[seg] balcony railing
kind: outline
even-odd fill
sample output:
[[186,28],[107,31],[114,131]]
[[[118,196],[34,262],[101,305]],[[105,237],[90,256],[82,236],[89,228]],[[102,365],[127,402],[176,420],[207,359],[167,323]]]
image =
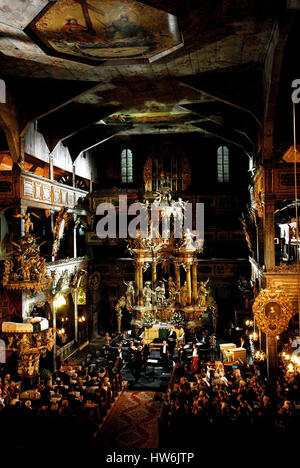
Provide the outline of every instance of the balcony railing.
[[22,171],[20,177],[16,174],[8,171],[0,173],[0,200],[5,200],[9,201],[13,199],[19,199],[26,200],[44,205],[55,206],[65,206],[69,208],[74,208],[77,204],[79,198],[83,198],[89,193],[86,191],[65,185],[58,182],[49,180],[49,179]]

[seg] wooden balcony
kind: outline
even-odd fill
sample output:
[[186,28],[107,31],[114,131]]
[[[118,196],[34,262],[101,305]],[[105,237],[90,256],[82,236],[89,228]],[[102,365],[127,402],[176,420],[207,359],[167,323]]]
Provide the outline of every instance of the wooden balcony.
[[80,197],[83,198],[89,193],[86,191],[65,185],[58,182],[49,180],[39,176],[23,171],[22,170],[20,175],[10,171],[0,172],[0,203],[3,205],[14,203],[19,200],[22,200],[23,204],[33,205],[41,208],[60,207],[65,206],[69,208],[75,208]]
[[260,287],[266,289],[283,289],[285,292],[287,297],[289,297],[294,304],[295,308],[297,308],[298,300],[298,294],[300,294],[300,271],[299,267],[295,264],[287,265],[284,264],[276,266],[271,269],[267,271],[263,270],[261,266],[257,262],[251,258],[249,258],[252,270],[252,281],[258,280]]

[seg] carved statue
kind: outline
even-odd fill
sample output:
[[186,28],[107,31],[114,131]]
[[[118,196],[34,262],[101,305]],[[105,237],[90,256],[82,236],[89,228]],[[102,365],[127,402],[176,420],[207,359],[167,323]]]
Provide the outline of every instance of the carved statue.
[[122,308],[126,306],[126,300],[125,296],[121,296],[121,297],[118,301],[115,307],[117,319],[118,334],[119,333],[120,335],[121,331],[121,324],[122,312]]
[[169,295],[169,300],[168,298],[169,304],[175,304],[176,300],[176,296],[177,292],[176,290],[176,286],[174,282],[172,277],[169,277],[168,281]]
[[159,306],[163,306],[165,302],[165,286],[163,281],[160,281],[158,287],[157,285],[156,289],[157,305]]
[[189,250],[195,250],[194,242],[193,241],[196,236],[193,234],[192,233],[190,229],[188,228],[185,233],[184,236],[184,238],[181,247],[186,249]]
[[55,256],[59,250],[60,242],[63,236],[64,230],[65,229],[68,222],[68,208],[66,207],[62,207],[58,214],[53,231],[53,233],[54,241],[52,247],[52,256]]
[[242,225],[244,233],[246,238],[247,244],[249,249],[252,254],[252,256],[254,251],[253,248],[252,241],[250,235],[249,228],[244,215],[242,215],[239,219]]
[[53,330],[49,329],[34,333],[19,333],[21,332],[6,333],[7,337],[7,350],[16,353],[18,357],[18,374],[21,376],[29,376],[38,375],[39,369],[39,360],[41,355],[45,355],[46,351],[51,351],[54,343]]
[[110,345],[111,337],[110,337],[108,332],[106,332],[105,335],[105,346],[109,347]]
[[216,333],[217,324],[217,320],[218,316],[217,310],[214,306],[212,309],[212,321],[213,325],[214,333]]
[[198,292],[198,296],[199,306],[202,307],[206,307],[206,299],[207,293],[206,288],[209,281],[209,277],[205,283],[205,281],[201,281],[199,285]]
[[93,291],[95,291],[99,288],[101,280],[101,276],[99,272],[96,271],[90,275],[88,283],[89,284],[89,288]]
[[33,224],[31,220],[31,215],[35,216],[36,218],[40,219],[40,217],[34,213],[30,213],[26,212],[25,214],[18,214],[13,217],[25,219],[24,220],[24,229],[25,235],[29,234],[33,229]]
[[251,281],[248,281],[244,276],[240,276],[237,281],[237,287],[240,294],[244,303],[244,307],[249,310],[252,300],[253,293],[252,289],[252,285]]
[[133,285],[133,281],[129,281],[127,284],[124,280],[124,284],[127,286],[126,295],[126,304],[128,309],[132,308],[135,304],[135,290]]
[[150,287],[151,282],[150,281],[146,281],[143,290],[143,294],[144,304],[146,307],[150,307],[151,303],[152,296],[153,292]]
[[9,289],[16,289],[25,290],[32,289],[37,293],[51,281],[48,277],[46,270],[46,262],[44,258],[40,256],[40,247],[45,241],[39,245],[36,243],[36,238],[33,234],[29,233],[33,226],[28,212],[24,215],[16,215],[16,217],[20,217],[25,219],[25,235],[19,239],[19,243],[15,242],[12,242],[13,250],[5,255],[10,256],[10,260],[6,260],[4,264],[4,273],[2,281],[3,285]]

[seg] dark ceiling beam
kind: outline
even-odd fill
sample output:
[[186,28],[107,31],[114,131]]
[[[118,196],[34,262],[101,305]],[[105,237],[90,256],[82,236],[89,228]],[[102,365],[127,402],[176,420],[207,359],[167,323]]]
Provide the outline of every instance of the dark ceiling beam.
[[[183,7],[183,2],[179,2],[179,3],[173,0],[139,0],[139,2],[143,4],[159,10],[162,10],[166,12],[177,16],[181,13],[182,15],[185,11],[187,9]],[[189,6],[193,7],[194,6],[199,6],[199,1],[197,0],[189,0]]]
[[[299,0],[288,0],[286,3],[286,9],[282,14],[280,19],[274,25],[270,42],[265,58],[263,72],[264,94],[264,100],[265,104],[264,111],[264,125],[263,146],[262,157],[265,161],[273,159],[274,145],[274,125],[276,108],[281,77],[282,66],[285,48],[289,35],[295,25],[299,12],[300,4]],[[298,30],[297,32],[297,41],[298,39]]]
[[88,105],[79,105],[72,103],[39,120],[38,127],[45,139],[50,152],[53,151],[59,142],[68,138],[85,129],[113,113],[118,109],[114,106],[107,106],[99,107]]
[[186,76],[182,77],[178,79],[182,84],[208,96],[215,100],[223,103],[250,114],[259,126],[262,127],[263,115],[262,95],[260,95],[260,89],[261,75],[255,67],[251,67],[248,65],[244,67],[231,67],[221,72],[212,72]]
[[75,161],[81,152],[85,151],[111,138],[117,134],[121,131],[129,127],[125,125],[116,125],[112,126],[101,124],[97,124],[83,130],[69,138],[64,141],[64,145],[68,147],[72,160]]
[[232,135],[232,133],[225,130],[225,129],[218,125],[208,121],[206,122],[194,122],[193,125],[209,135],[217,138],[234,145],[238,147],[250,158],[253,155],[249,153],[245,147],[239,140],[236,136]]
[[181,105],[180,107],[184,109],[192,111],[194,113],[204,121],[211,122],[213,125],[222,127],[223,131],[229,133],[227,134],[232,134],[232,138],[235,139],[240,140],[241,145],[243,146],[249,155],[253,155],[255,149],[255,145],[253,141],[249,137],[246,133],[235,128],[231,125],[224,123],[223,115],[217,116],[209,115],[209,116],[201,114],[201,103],[200,106],[200,111],[194,111],[190,108],[193,108],[193,105]]
[[[218,119],[218,121],[244,135],[254,147],[256,146],[258,126],[249,113],[248,113],[219,101],[213,101],[209,102],[186,104],[180,106],[207,119]],[[245,131],[246,128],[247,134]]]
[[95,89],[99,86],[99,82],[96,84],[91,82],[73,81],[53,80],[43,79],[39,80],[35,79],[23,79],[20,81],[15,79],[13,82],[14,93],[16,101],[20,110],[21,136],[24,135],[29,124],[34,121],[40,119],[61,108],[67,105],[77,98]]

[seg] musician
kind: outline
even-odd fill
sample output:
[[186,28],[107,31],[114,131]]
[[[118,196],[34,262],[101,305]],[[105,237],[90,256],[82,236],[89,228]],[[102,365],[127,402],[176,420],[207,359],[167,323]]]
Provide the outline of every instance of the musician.
[[198,354],[198,348],[196,344],[194,342],[193,347],[192,358],[190,366],[191,371],[193,372],[197,372],[198,370],[199,357]]
[[128,352],[127,350],[127,355],[126,357],[128,362],[128,366],[132,374],[133,372],[133,366],[134,354],[136,350],[136,348],[133,341],[131,341],[129,345]]
[[150,350],[148,345],[145,340],[146,339],[142,339],[141,343],[142,347],[142,349],[143,363],[145,368],[147,366],[147,362],[150,355]]
[[127,353],[127,360],[130,361],[131,361],[134,355],[134,353],[136,349],[135,345],[134,347],[134,343],[132,340],[129,344],[129,347]]
[[185,364],[187,359],[187,354],[183,344],[181,343],[179,347],[178,354],[178,362]]
[[138,381],[143,367],[143,360],[142,347],[141,345],[135,350],[133,358],[133,365],[132,372],[136,380],[136,382]]
[[115,354],[115,361],[114,368],[115,366],[118,370],[123,368],[124,363],[122,347],[122,343],[121,342],[118,346],[118,347]]
[[173,356],[176,343],[177,335],[174,329],[175,328],[171,326],[169,329],[167,337],[167,341],[169,348],[170,357],[172,358]]
[[169,351],[169,347],[166,340],[164,340],[160,350],[160,356],[164,370],[168,369],[169,365],[169,357],[170,353]]
[[200,338],[197,338],[197,344],[201,346],[203,348],[209,348],[210,345],[208,332],[206,331],[207,330],[203,331]]

